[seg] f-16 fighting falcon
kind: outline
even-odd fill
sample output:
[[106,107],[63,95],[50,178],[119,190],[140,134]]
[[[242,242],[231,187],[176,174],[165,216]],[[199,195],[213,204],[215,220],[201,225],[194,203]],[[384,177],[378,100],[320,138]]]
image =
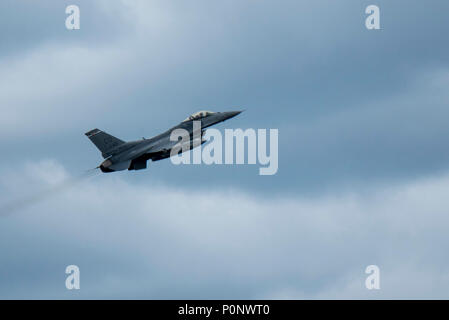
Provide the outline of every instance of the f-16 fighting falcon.
[[[207,111],[200,111],[193,114],[176,126],[152,138],[126,142],[121,140],[98,129],[91,130],[85,134],[95,145],[101,152],[104,160],[99,167],[102,172],[111,172],[125,170],[138,170],[147,168],[147,160],[156,161],[169,158],[171,150],[178,142],[170,140],[171,132],[176,129],[183,129],[189,132],[190,138],[188,151],[199,145],[204,143],[203,136],[205,131],[203,129],[224,121],[233,117],[241,113],[241,111],[215,112]],[[193,123],[194,121],[201,121],[201,142],[194,144]]]

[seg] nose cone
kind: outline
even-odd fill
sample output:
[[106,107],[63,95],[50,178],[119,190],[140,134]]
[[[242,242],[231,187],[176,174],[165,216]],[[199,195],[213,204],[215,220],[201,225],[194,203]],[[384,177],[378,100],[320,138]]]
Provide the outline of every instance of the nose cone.
[[229,112],[225,112],[226,118],[227,119],[233,118],[234,117],[238,115],[242,112],[244,111],[227,111]]

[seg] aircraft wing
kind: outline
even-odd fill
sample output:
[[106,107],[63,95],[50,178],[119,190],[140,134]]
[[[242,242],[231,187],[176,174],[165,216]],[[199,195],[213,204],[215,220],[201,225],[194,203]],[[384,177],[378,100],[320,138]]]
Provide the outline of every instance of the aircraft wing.
[[170,153],[172,148],[179,142],[175,141],[170,141],[168,138],[154,145],[149,149],[145,155],[144,155],[146,159],[150,159],[153,161],[161,160],[170,157]]
[[[143,156],[147,159],[151,159],[154,161],[165,159],[170,157],[170,154],[173,147],[178,144],[179,141],[171,141],[168,136],[159,142],[155,143],[152,147],[148,149],[147,153]],[[198,146],[203,143],[202,136],[198,138],[193,142],[192,141],[189,137],[186,141],[184,146],[181,145],[181,149],[186,150],[190,150],[194,147]]]

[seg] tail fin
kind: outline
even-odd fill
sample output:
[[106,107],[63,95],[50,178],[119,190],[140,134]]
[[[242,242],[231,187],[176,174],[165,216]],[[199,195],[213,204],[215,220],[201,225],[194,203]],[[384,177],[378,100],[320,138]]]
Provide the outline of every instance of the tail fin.
[[109,151],[118,146],[125,143],[125,141],[123,141],[98,129],[94,129],[84,134],[95,144],[95,146],[102,152],[102,156],[105,158],[109,156]]

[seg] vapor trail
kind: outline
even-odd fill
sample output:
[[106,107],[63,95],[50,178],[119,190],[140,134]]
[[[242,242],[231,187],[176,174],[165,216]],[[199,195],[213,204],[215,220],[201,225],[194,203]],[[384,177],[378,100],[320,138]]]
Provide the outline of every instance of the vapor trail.
[[99,168],[95,168],[86,171],[86,172],[78,176],[69,178],[51,187],[38,191],[35,193],[10,202],[2,205],[0,205],[0,217],[7,216],[15,212],[26,208],[51,197],[61,193],[75,186],[82,181],[100,174],[97,170]]

